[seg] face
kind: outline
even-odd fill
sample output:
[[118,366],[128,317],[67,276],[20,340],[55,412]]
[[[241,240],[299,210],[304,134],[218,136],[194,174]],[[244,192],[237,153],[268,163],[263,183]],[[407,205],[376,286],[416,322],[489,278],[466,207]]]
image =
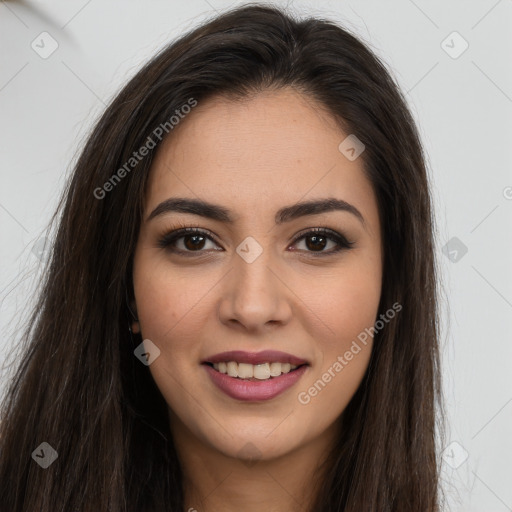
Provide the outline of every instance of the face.
[[[133,328],[140,331],[150,353],[156,345],[160,352],[148,368],[167,403],[172,432],[229,457],[269,459],[282,456],[332,434],[340,416],[360,384],[368,364],[372,346],[371,336],[361,344],[361,333],[375,324],[381,292],[382,268],[381,236],[376,198],[363,169],[362,157],[350,161],[338,148],[346,136],[330,116],[313,101],[290,89],[263,92],[239,102],[217,97],[201,103],[174,129],[158,151],[149,176],[144,216],[134,258],[135,306],[139,321]],[[171,202],[179,198],[192,202]]]

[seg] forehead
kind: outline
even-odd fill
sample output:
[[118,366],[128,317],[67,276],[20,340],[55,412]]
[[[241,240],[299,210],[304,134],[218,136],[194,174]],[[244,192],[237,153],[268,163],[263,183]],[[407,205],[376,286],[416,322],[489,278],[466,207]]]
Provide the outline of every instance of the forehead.
[[273,212],[283,205],[311,197],[338,197],[352,203],[360,210],[366,210],[370,217],[376,213],[376,205],[371,185],[364,172],[362,157],[350,162],[337,148],[348,134],[343,133],[333,118],[314,100],[291,89],[282,89],[277,91],[266,91],[241,100],[233,100],[217,97],[198,104],[174,129],[161,145],[154,161],[149,177],[146,200],[147,210],[154,208],[158,203],[172,196],[196,197],[229,206],[235,212]]

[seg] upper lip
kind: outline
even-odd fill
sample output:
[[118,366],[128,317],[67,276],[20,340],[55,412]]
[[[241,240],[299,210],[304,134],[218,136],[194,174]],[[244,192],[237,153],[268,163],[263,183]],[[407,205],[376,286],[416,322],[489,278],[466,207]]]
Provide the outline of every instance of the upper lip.
[[288,363],[299,366],[305,364],[309,364],[306,360],[288,353],[272,350],[266,350],[258,352],[234,351],[229,351],[216,354],[209,357],[203,360],[202,363],[216,363],[234,361],[238,363],[245,363],[255,365],[270,362]]

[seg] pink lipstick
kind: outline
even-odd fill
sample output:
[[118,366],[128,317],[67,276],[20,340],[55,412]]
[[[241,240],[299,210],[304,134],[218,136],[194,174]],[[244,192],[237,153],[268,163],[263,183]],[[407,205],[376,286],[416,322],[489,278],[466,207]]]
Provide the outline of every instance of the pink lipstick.
[[232,398],[244,401],[263,401],[272,399],[292,387],[302,376],[307,370],[309,364],[306,360],[293,355],[277,351],[269,350],[255,353],[240,351],[233,351],[216,354],[205,359],[202,363],[211,380],[219,389]]

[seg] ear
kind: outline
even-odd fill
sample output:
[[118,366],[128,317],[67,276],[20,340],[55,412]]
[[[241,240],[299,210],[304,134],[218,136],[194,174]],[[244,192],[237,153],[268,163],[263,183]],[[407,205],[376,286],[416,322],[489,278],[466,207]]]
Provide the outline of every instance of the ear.
[[132,332],[135,334],[139,334],[140,332],[140,326],[138,321],[133,321],[131,325]]
[[130,306],[130,310],[134,318],[132,321],[131,326],[132,332],[137,334],[140,333],[140,325],[138,319],[137,307],[136,306],[135,300],[131,300],[129,306]]

